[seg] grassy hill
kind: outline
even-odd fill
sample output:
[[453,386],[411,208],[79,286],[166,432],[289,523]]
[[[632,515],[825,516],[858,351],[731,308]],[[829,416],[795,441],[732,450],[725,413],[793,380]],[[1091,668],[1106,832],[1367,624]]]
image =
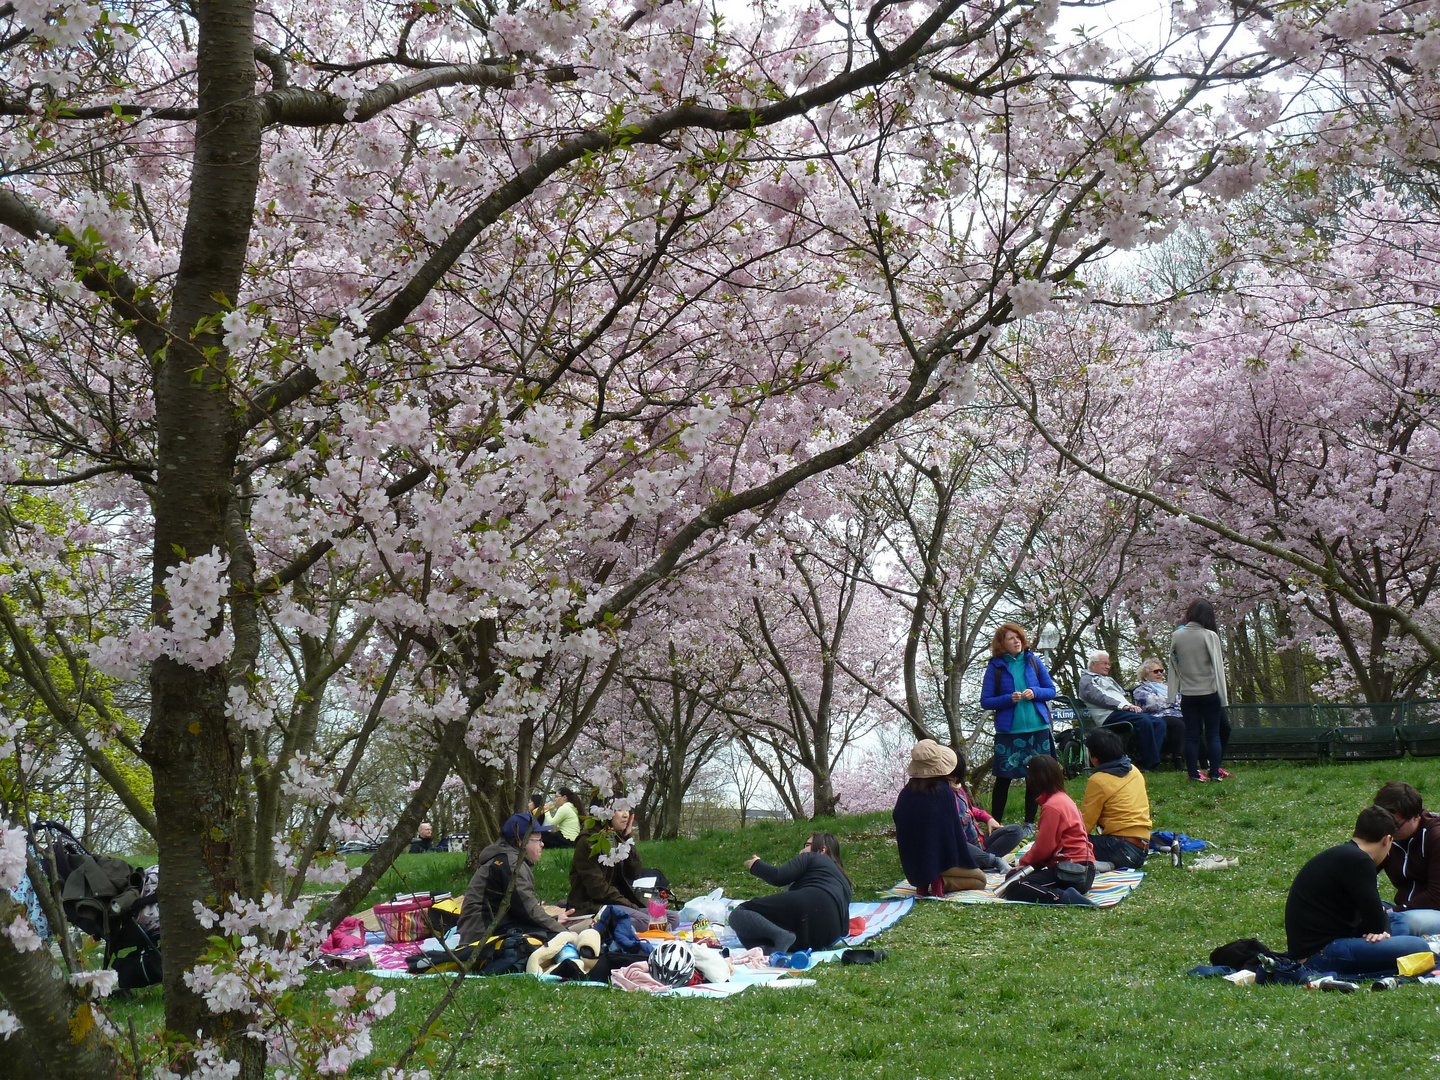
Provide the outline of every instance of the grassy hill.
[[[1250,935],[1283,950],[1283,897],[1296,870],[1312,854],[1347,837],[1355,816],[1385,779],[1407,779],[1440,805],[1440,762],[1407,760],[1380,764],[1243,767],[1234,783],[1195,785],[1176,773],[1151,778],[1156,825],[1208,839],[1242,860],[1239,870],[1207,873],[1174,870],[1158,859],[1133,897],[1111,910],[960,906],[926,902],[875,943],[891,954],[886,964],[864,968],[821,967],[814,988],[780,991],[755,988],[727,1002],[661,998],[507,978],[468,981],[444,1021],[445,1039],[430,1042],[439,1068],[455,1050],[447,1078],[567,1078],[929,1078],[1190,1076],[1263,1078],[1434,1075],[1440,1055],[1440,989],[1411,985],[1388,993],[1326,994],[1281,987],[1241,987],[1183,976],[1216,945]],[[777,862],[797,850],[812,825],[779,823],[642,847],[647,865],[663,867],[684,898],[723,885],[729,895],[750,896],[765,890],[741,865],[752,852]],[[816,823],[841,837],[857,900],[869,898],[901,877],[885,814]],[[376,1063],[400,1051],[445,988],[440,979],[397,983],[401,1007],[376,1033]],[[463,887],[462,856],[407,856],[395,872],[407,887]],[[547,852],[537,873],[543,898],[564,899],[569,853]],[[340,976],[323,976],[316,987],[337,984]],[[1071,784],[1078,801],[1084,780]]]

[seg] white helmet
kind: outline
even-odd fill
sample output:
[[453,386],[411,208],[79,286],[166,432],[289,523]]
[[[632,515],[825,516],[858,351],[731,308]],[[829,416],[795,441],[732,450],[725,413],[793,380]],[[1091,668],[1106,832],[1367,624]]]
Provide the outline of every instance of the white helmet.
[[656,981],[671,987],[682,987],[688,985],[695,971],[695,960],[691,945],[681,941],[663,941],[656,946],[649,956],[649,972]]

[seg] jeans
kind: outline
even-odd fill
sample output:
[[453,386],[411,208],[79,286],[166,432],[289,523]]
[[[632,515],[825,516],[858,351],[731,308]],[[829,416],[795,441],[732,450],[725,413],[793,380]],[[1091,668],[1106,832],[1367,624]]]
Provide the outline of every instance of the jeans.
[[[1228,754],[1228,747],[1232,731],[1231,724],[1228,718],[1228,710],[1222,707],[1220,711],[1220,718],[1219,733],[1222,759]],[[1209,770],[1208,751],[1208,745],[1202,741],[1199,750],[1199,766],[1201,770]]]
[[1199,755],[1202,733],[1206,744],[1210,779],[1218,779],[1223,757],[1221,734],[1221,723],[1224,718],[1224,710],[1220,702],[1218,692],[1204,695],[1181,695],[1181,708],[1186,727],[1185,755],[1188,775],[1195,779],[1199,777]]
[[982,835],[982,844],[988,853],[995,856],[1004,856],[1013,851],[1023,841],[1023,830],[1021,826],[1012,824],[1007,826],[1002,826]]
[[1376,942],[1370,942],[1361,937],[1337,939],[1309,958],[1306,965],[1318,971],[1334,971],[1342,975],[1397,974],[1396,961],[1399,957],[1415,953],[1431,951],[1424,938],[1413,936],[1393,936]]
[[1440,910],[1426,909],[1415,909],[1404,911],[1389,911],[1390,931],[1393,936],[1410,936],[1426,937],[1440,934]]
[[1148,846],[1137,846],[1124,837],[1101,834],[1090,836],[1096,860],[1111,863],[1116,867],[1139,869],[1143,867],[1146,857]]
[[1102,722],[1102,726],[1124,723],[1132,727],[1135,739],[1135,754],[1138,764],[1148,770],[1159,766],[1162,756],[1161,751],[1167,732],[1167,727],[1163,719],[1140,712],[1132,712],[1118,709],[1111,712]]
[[977,867],[984,871],[1007,872],[1010,866],[999,856],[989,853],[985,848],[972,844],[967,844],[971,856]]

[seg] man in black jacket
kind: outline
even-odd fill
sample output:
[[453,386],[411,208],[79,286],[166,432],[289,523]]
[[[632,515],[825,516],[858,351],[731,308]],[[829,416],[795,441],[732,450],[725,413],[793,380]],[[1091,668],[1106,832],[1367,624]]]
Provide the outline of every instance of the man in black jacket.
[[536,896],[532,867],[543,855],[542,833],[551,829],[549,825],[535,825],[530,814],[514,814],[503,824],[501,839],[488,846],[480,855],[480,865],[465,893],[458,928],[461,945],[481,941],[494,923],[495,933],[522,932],[546,938],[565,931],[565,927],[545,911]]
[[1294,880],[1287,898],[1285,917],[1289,956],[1306,961],[1311,968],[1343,974],[1396,974],[1396,958],[1430,949],[1423,937],[1390,935],[1387,914],[1379,897],[1376,874],[1390,851],[1395,824],[1392,813],[1373,805],[1360,812],[1351,842],[1327,849],[1307,862]]

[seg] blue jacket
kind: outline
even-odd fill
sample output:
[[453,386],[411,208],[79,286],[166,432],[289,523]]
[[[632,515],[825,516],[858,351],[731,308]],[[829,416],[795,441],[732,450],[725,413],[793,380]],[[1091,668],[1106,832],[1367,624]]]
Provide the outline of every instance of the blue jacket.
[[[984,709],[996,711],[995,732],[1001,734],[1009,734],[1015,708],[1010,696],[1015,690],[1014,681],[1002,657],[993,657],[985,670],[982,688],[981,704]],[[1051,724],[1049,710],[1045,703],[1055,698],[1057,691],[1045,666],[1033,652],[1027,650],[1023,655],[1030,670],[1027,681],[1034,692],[1034,705],[1044,723]]]

